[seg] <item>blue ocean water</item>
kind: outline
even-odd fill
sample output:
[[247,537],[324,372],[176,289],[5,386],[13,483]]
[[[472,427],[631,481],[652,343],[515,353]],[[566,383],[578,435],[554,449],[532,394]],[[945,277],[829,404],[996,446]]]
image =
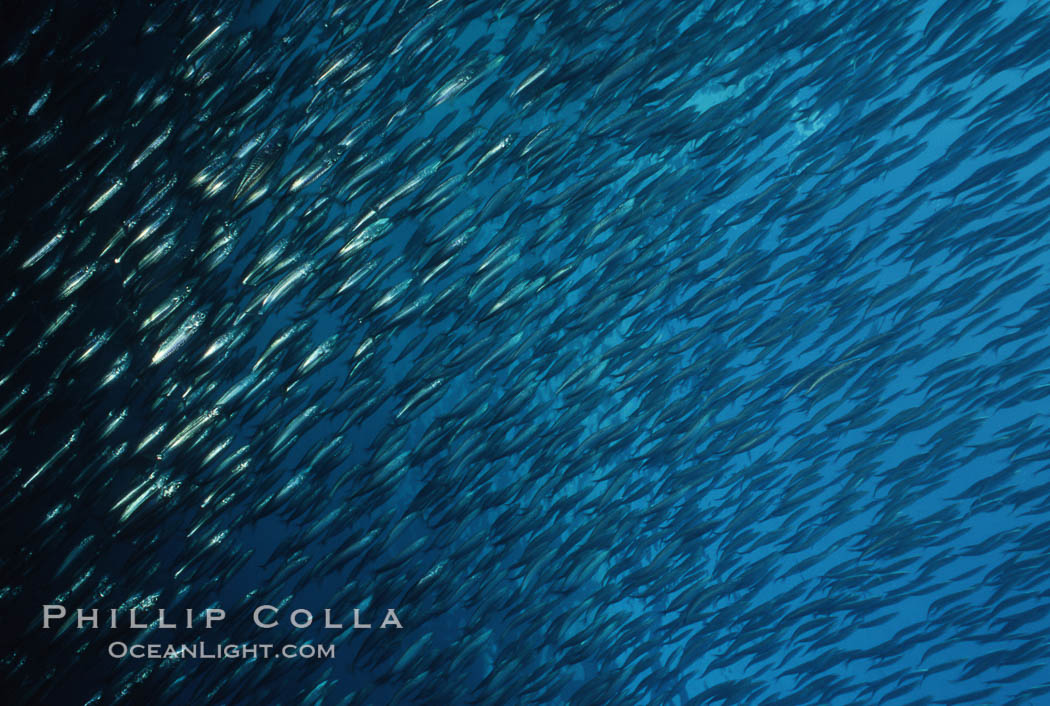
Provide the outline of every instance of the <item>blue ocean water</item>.
[[[1046,38],[1050,20],[1045,3],[614,3],[206,3],[81,11],[101,28],[76,34],[62,8],[31,9],[4,49],[12,104],[3,151],[6,294],[4,338],[5,616],[13,628],[4,643],[13,703],[1043,704],[1046,683],[1046,301]],[[144,660],[108,656],[113,642],[331,644],[341,635],[330,659]],[[223,608],[228,616],[215,629],[43,628],[41,607],[154,610]],[[320,627],[325,608],[348,626],[356,609],[376,627],[393,608],[402,627],[344,632]],[[269,632],[251,620],[256,606],[278,607],[280,627]],[[288,624],[292,609],[311,610],[316,623],[300,630]]]

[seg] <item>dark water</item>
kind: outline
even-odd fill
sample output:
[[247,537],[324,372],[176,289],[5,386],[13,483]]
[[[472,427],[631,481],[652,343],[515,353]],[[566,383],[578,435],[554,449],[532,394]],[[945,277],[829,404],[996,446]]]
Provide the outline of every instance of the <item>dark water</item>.
[[[1044,3],[427,2],[208,3],[14,3],[4,7],[0,70],[5,106],[0,118],[0,425],[3,702],[34,704],[1043,704],[1048,692],[1048,418],[1047,173],[1050,6]],[[224,645],[254,646],[256,658],[207,659]],[[183,659],[138,658],[149,649],[199,649]],[[76,622],[77,609],[99,611],[98,627]]]

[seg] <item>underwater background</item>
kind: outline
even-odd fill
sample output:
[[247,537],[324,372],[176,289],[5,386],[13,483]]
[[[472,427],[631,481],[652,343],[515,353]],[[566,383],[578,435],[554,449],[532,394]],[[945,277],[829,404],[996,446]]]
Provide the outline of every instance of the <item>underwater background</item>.
[[[2,9],[0,145],[0,592],[3,704],[888,704],[1050,704],[1050,2],[1013,2],[313,1],[310,2],[8,2]],[[145,659],[111,654],[115,644],[331,646],[323,657]],[[279,626],[264,630],[252,618],[257,606],[273,606]],[[76,609],[100,611],[98,627],[77,625]],[[67,615],[45,627],[46,605],[63,605]],[[193,624],[158,627],[158,609]],[[292,625],[292,610],[310,611],[311,626]],[[207,608],[226,616],[207,628]],[[324,628],[324,610],[344,629]]]

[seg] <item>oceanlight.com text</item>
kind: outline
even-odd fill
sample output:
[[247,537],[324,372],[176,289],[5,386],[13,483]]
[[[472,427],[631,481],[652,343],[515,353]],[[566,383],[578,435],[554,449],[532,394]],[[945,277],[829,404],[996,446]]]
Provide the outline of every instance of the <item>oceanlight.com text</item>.
[[130,644],[117,641],[109,644],[107,651],[110,657],[118,659],[277,659],[326,659],[333,658],[335,654],[335,644],[316,644],[310,643],[275,645],[271,643],[256,643],[236,644],[199,642],[195,643],[164,643]]

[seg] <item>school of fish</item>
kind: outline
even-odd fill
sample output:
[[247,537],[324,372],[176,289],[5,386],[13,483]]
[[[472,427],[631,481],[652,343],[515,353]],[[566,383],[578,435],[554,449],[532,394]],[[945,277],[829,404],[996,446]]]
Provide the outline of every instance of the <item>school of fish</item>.
[[[198,2],[22,4],[0,46],[5,98],[0,146],[0,475],[2,666],[10,704],[224,704],[923,705],[1050,704],[1050,2],[696,1],[437,0]],[[224,607],[222,629],[188,628],[179,640],[335,642],[332,660],[114,660],[108,643],[157,640],[160,630],[42,628],[43,604],[141,610]],[[262,636],[250,614],[259,604],[381,615],[396,608],[401,629],[297,631],[286,622]]]

